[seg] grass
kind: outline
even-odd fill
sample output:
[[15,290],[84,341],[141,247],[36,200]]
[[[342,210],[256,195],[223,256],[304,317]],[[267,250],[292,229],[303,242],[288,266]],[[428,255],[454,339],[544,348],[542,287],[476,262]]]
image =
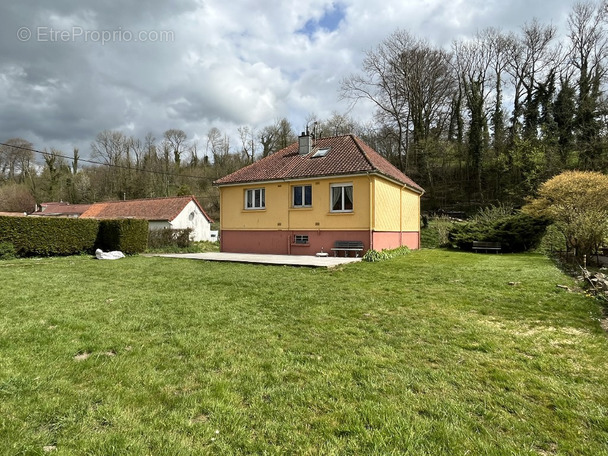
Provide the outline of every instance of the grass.
[[608,455],[608,341],[599,324],[600,308],[595,300],[557,288],[555,284],[574,284],[541,255],[478,255],[440,250],[424,250],[380,263],[359,263],[332,270],[233,264],[159,258],[130,257],[119,261],[98,261],[85,257],[0,261],[0,454],[117,454],[184,455],[227,454],[596,455]]

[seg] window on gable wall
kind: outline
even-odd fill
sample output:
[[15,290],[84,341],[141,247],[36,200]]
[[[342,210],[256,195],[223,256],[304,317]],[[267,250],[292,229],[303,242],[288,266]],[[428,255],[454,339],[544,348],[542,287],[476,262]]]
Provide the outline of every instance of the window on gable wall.
[[301,207],[312,207],[312,185],[300,185],[298,186],[292,186],[292,204],[294,208]]
[[257,188],[255,189],[250,189],[246,190],[245,197],[245,209],[265,209],[265,188]]
[[351,182],[347,184],[333,184],[330,186],[331,198],[331,212],[352,212],[353,208],[353,186]]

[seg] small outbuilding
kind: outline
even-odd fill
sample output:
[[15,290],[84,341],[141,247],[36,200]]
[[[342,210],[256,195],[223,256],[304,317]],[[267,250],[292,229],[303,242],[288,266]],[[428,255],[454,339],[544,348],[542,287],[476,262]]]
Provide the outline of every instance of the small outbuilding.
[[150,230],[166,229],[192,229],[191,240],[196,241],[212,241],[210,225],[213,221],[207,214],[194,196],[158,198],[105,202],[92,204],[81,216],[81,218],[106,219],[118,219],[125,218],[144,219],[149,221]]

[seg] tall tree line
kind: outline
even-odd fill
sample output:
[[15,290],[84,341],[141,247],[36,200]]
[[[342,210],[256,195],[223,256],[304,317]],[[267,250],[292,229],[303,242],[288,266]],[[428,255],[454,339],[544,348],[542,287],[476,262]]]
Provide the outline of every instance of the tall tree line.
[[576,3],[569,14],[566,33],[560,36],[555,26],[534,20],[523,25],[517,33],[506,33],[496,29],[484,29],[471,39],[455,41],[449,49],[440,48],[403,30],[395,31],[377,47],[367,52],[360,72],[342,80],[341,97],[354,101],[365,100],[376,106],[375,130],[365,138],[372,146],[427,189],[427,205],[435,206],[506,201],[518,204],[537,189],[540,182],[566,169],[608,170],[608,137],[606,127],[606,72],[608,68],[608,20],[606,2]]

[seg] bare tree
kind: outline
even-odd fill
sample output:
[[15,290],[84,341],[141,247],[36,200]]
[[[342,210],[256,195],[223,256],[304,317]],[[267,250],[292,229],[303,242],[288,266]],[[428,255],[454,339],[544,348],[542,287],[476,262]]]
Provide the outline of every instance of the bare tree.
[[190,166],[193,167],[197,167],[199,162],[198,151],[198,141],[192,141],[188,149],[190,154]]
[[395,75],[395,66],[403,49],[409,48],[416,40],[405,31],[397,31],[384,40],[376,49],[367,51],[364,59],[361,73],[348,76],[341,81],[340,95],[341,99],[350,99],[354,104],[362,100],[370,101],[377,109],[378,117],[393,124],[397,132],[399,165],[401,169],[405,168],[405,157],[407,153],[406,141],[409,119],[408,104],[400,85]]
[[262,157],[265,157],[274,153],[281,149],[286,147],[297,140],[296,134],[294,133],[292,125],[286,118],[276,120],[272,125],[264,126],[257,137],[262,147]]
[[356,132],[359,128],[356,122],[346,114],[341,114],[337,112],[333,112],[330,118],[321,122],[318,128],[320,136],[335,136],[344,135]]
[[523,128],[524,135],[531,137],[536,137],[537,133],[539,114],[539,106],[537,97],[539,85],[551,80],[559,68],[563,59],[560,45],[553,46],[556,33],[556,28],[552,25],[544,25],[535,19],[533,21],[524,25],[519,35],[512,34],[509,39],[508,61],[507,72],[511,75],[514,87],[514,103],[511,130],[511,138],[517,137]]
[[13,138],[6,141],[6,145],[0,146],[0,176],[14,181],[20,183],[24,182],[26,176],[30,170],[30,165],[33,158],[32,143],[22,138]]
[[34,212],[36,205],[36,201],[31,192],[25,184],[9,183],[0,187],[0,211],[17,212]]
[[[601,86],[605,81],[608,68],[607,64],[608,50],[608,34],[606,28],[606,22],[608,15],[608,3],[583,2],[575,4],[568,18],[568,37],[570,41],[569,62],[578,71],[578,94],[576,118],[576,126],[581,144],[586,150],[598,138],[602,124],[600,116],[601,92]],[[585,155],[589,156],[589,151],[585,150]]]
[[65,169],[61,151],[51,148],[50,152],[44,150],[43,156],[46,167],[45,171],[48,173],[48,179],[46,191],[49,199],[55,201],[58,195],[58,187],[60,179],[60,175],[61,169]]
[[478,34],[474,40],[457,42],[453,45],[455,56],[455,64],[459,77],[462,93],[466,102],[469,118],[467,168],[473,173],[474,190],[482,194],[482,166],[484,153],[487,148],[486,134],[487,130],[487,106],[491,91],[491,85],[493,53],[484,37]]
[[223,142],[223,135],[221,131],[216,127],[212,127],[207,134],[206,150],[207,156],[210,151],[214,158],[221,155],[224,149]]
[[498,155],[505,146],[505,114],[503,106],[503,91],[504,81],[503,79],[508,63],[509,37],[499,30],[493,28],[489,28],[481,31],[478,35],[487,51],[490,58],[490,66],[492,70],[492,75],[489,80],[494,82],[494,107],[491,116],[491,120],[493,140],[493,148]]
[[179,169],[181,161],[181,156],[185,148],[185,144],[187,137],[186,133],[182,130],[178,129],[170,129],[164,132],[164,139],[169,145],[172,151],[176,169]]
[[124,157],[126,138],[122,132],[116,131],[104,130],[98,134],[95,140],[91,145],[92,157],[102,159],[107,165],[114,166],[119,164]]
[[290,122],[285,118],[283,118],[278,121],[277,126],[277,143],[276,145],[278,149],[282,149],[288,146],[297,140],[297,137]]
[[262,147],[262,157],[266,157],[276,151],[276,143],[278,135],[278,132],[274,125],[264,126],[258,135],[258,139]]
[[78,163],[80,158],[79,153],[79,149],[74,147],[73,151],[72,170],[72,174],[75,175],[78,173]]
[[254,131],[248,126],[241,126],[237,128],[237,129],[241,142],[241,152],[246,160],[253,164],[255,151],[254,146]]
[[107,166],[107,171],[105,174],[105,179],[109,194],[114,196],[118,194],[119,185],[121,174],[120,169],[121,163],[126,156],[126,152],[128,148],[127,139],[122,132],[116,131],[104,130],[98,134],[95,140],[91,145],[92,157],[101,159]]
[[433,135],[437,137],[443,130],[448,116],[450,99],[456,82],[450,67],[450,54],[442,49],[436,48],[426,41],[414,38],[406,31],[397,31],[384,40],[376,49],[366,53],[361,74],[354,74],[342,80],[340,97],[356,102],[363,99],[370,101],[376,106],[378,119],[394,128],[397,133],[399,148],[399,165],[402,170],[408,168],[408,159],[410,132],[415,152],[421,159],[421,172],[429,177],[424,143]]
[[156,161],[157,159],[156,139],[151,132],[148,132],[144,139],[144,147],[146,160],[152,161]]

